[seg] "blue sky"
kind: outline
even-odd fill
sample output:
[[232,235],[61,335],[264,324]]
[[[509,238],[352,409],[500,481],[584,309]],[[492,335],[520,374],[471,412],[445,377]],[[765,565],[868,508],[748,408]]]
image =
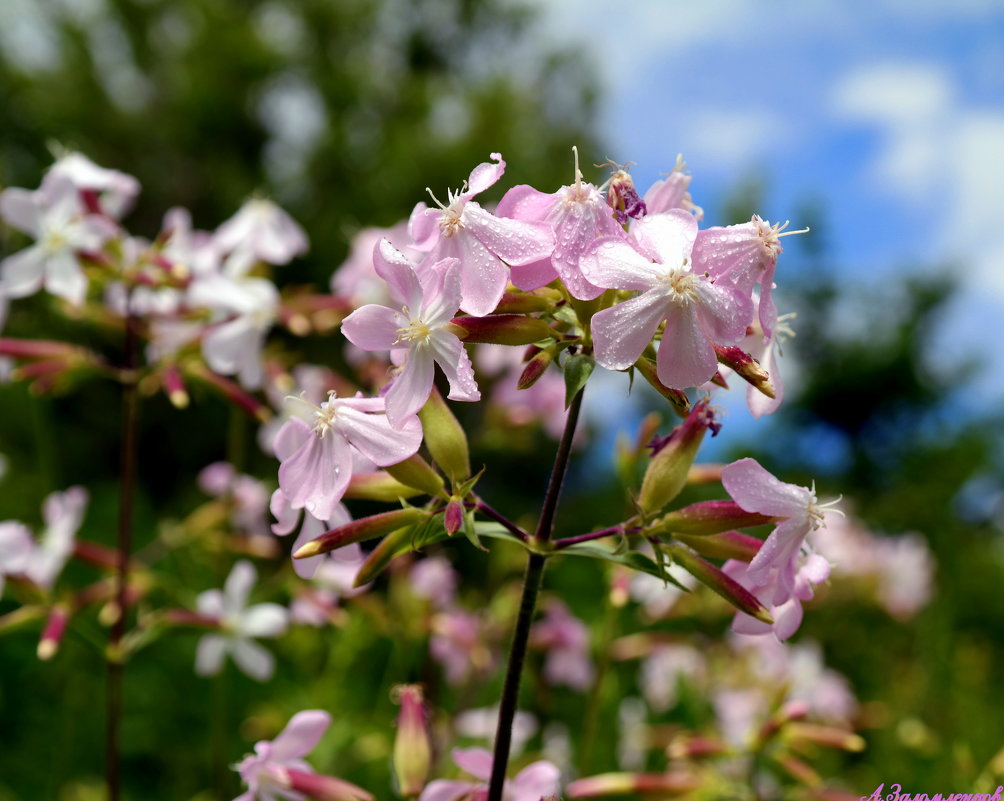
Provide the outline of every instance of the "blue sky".
[[[594,160],[634,161],[633,174],[642,191],[682,153],[693,176],[692,195],[707,210],[706,224],[713,224],[721,202],[743,177],[761,173],[769,182],[762,216],[771,220],[793,219],[806,200],[821,202],[828,219],[827,244],[834,259],[854,287],[892,286],[909,270],[955,270],[965,288],[938,331],[931,332],[930,369],[977,354],[986,366],[974,391],[985,409],[1004,400],[1004,259],[1004,3],[987,0],[889,0],[829,2],[706,0],[697,4],[651,0],[614,4],[600,0],[550,0],[542,5],[545,31],[553,42],[588,48],[597,57],[604,91],[600,130],[612,149]],[[789,238],[791,257],[782,256],[777,279],[782,291],[786,269],[798,269],[797,247]],[[728,405],[740,416],[741,397]]]

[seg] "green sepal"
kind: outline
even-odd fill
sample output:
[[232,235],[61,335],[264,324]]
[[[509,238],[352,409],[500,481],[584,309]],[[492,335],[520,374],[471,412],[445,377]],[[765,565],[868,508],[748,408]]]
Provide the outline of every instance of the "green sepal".
[[583,354],[575,354],[566,359],[563,366],[566,392],[565,399],[565,408],[567,409],[579,391],[584,387],[595,368],[595,360],[590,356]]

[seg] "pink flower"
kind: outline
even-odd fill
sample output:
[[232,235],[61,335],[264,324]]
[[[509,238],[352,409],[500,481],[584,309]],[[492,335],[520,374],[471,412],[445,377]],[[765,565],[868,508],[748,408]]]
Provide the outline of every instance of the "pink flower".
[[238,277],[245,275],[257,260],[274,265],[283,265],[307,251],[309,241],[300,226],[281,208],[271,201],[263,198],[254,198],[247,201],[235,215],[223,223],[217,230],[214,237],[215,244],[220,250],[231,253],[224,268],[229,276]]
[[36,243],[0,261],[0,293],[13,298],[31,295],[44,286],[50,292],[78,306],[84,301],[87,289],[87,280],[83,273],[77,256],[78,252],[96,250],[117,231],[115,224],[105,217],[85,213],[76,187],[67,179],[58,177],[43,183],[42,188],[33,192],[18,188],[7,189],[0,193],[0,215],[6,222],[36,239]]
[[429,252],[428,261],[433,262],[450,257],[457,258],[461,264],[462,309],[473,316],[486,316],[497,306],[508,282],[507,265],[526,265],[549,256],[554,247],[553,235],[548,224],[499,218],[489,213],[471,198],[495,184],[503,174],[506,166],[499,153],[492,153],[491,157],[496,163],[483,163],[474,169],[463,189],[456,193],[450,192],[446,206],[436,200],[440,208],[438,212],[419,202],[410,218],[409,229],[417,249]]
[[[301,546],[331,529],[351,522],[351,516],[347,508],[341,503],[335,504],[332,514],[324,519],[317,518],[308,511],[304,512],[301,523],[299,509],[292,508],[286,493],[279,487],[272,494],[269,505],[271,511],[277,522],[271,526],[272,532],[278,536],[285,536],[292,532],[300,524],[297,536],[290,552],[295,553]],[[299,577],[307,579],[314,577],[315,573],[325,560],[325,554],[311,557],[291,560],[294,570]]]
[[731,344],[743,336],[752,314],[751,300],[725,281],[715,283],[692,269],[691,253],[698,227],[692,215],[680,210],[672,210],[663,214],[646,216],[631,227],[639,250],[622,238],[601,237],[580,261],[584,277],[598,286],[640,291],[635,297],[595,314],[592,321],[596,359],[603,367],[624,371],[634,363],[652,340],[661,322],[666,321],[657,359],[657,375],[664,385],[675,388],[699,386],[716,374],[717,361],[712,342]]
[[684,172],[686,165],[682,160],[682,156],[678,154],[676,164],[672,172],[664,179],[658,181],[651,186],[644,196],[644,201],[649,214],[658,214],[674,209],[682,209],[692,213],[697,220],[703,220],[703,210],[694,204],[688,190],[691,180],[691,176]]
[[131,207],[140,190],[140,184],[135,177],[119,171],[100,167],[79,152],[66,152],[56,163],[51,166],[46,174],[43,185],[55,180],[67,180],[79,191],[95,193],[97,202],[101,212],[119,220]]
[[599,296],[603,290],[586,279],[580,267],[580,259],[599,236],[624,237],[623,230],[614,218],[612,209],[600,191],[591,184],[582,182],[582,175],[578,168],[578,154],[575,150],[575,179],[572,185],[563,187],[553,194],[546,194],[526,185],[516,186],[509,190],[499,203],[496,213],[501,217],[532,222],[547,222],[554,230],[555,245],[551,257],[512,269],[512,279],[518,288],[529,290],[544,285],[559,276],[574,298],[588,300]]
[[411,259],[418,261],[424,254],[408,246],[411,242],[405,220],[389,228],[368,227],[357,232],[350,243],[348,257],[332,274],[330,285],[332,294],[345,298],[355,307],[373,303],[388,306],[392,301],[389,295],[387,284],[374,270],[374,250],[384,238],[389,240],[392,245]]
[[196,601],[199,614],[217,622],[222,631],[205,635],[197,644],[196,673],[204,676],[218,674],[222,668],[225,657],[229,652],[238,667],[249,676],[259,681],[267,680],[274,673],[274,659],[271,653],[251,639],[255,637],[277,637],[284,633],[288,624],[288,612],[284,607],[273,603],[265,603],[247,607],[247,601],[257,577],[255,569],[249,561],[243,560],[235,564],[226,580],[223,591],[214,589],[201,593]]
[[450,384],[449,399],[476,402],[480,397],[469,358],[460,339],[447,328],[456,312],[460,301],[459,263],[454,259],[445,259],[425,269],[420,279],[409,261],[386,240],[382,240],[374,250],[374,261],[378,274],[388,283],[391,295],[399,309],[375,305],[364,306],[347,317],[342,324],[342,332],[353,344],[365,350],[389,350],[400,371],[385,396],[387,416],[393,426],[399,427],[408,416],[417,413],[427,401],[433,385],[435,364],[439,364]]
[[43,507],[44,531],[40,540],[32,549],[22,572],[37,585],[50,590],[73,552],[76,532],[80,528],[89,498],[87,491],[82,487],[76,486],[61,492],[53,493],[46,497]]
[[207,363],[215,372],[225,375],[237,374],[242,384],[249,389],[261,388],[264,376],[261,353],[266,336],[276,317],[279,303],[278,290],[268,279],[250,277],[230,278],[220,275],[209,275],[197,279],[188,289],[189,302],[193,305],[213,309],[214,320],[203,335],[202,350]]
[[321,801],[373,801],[373,796],[363,789],[337,778],[317,774],[303,759],[317,744],[331,723],[331,716],[323,710],[305,710],[294,715],[280,734],[272,741],[259,741],[254,745],[255,754],[247,756],[234,767],[248,789],[233,801],[275,801],[280,798],[295,801],[311,798]]
[[331,518],[348,485],[353,470],[353,452],[357,451],[378,466],[387,466],[401,462],[415,453],[422,442],[422,427],[416,415],[406,417],[398,428],[392,427],[385,413],[385,400],[381,398],[339,398],[331,391],[327,400],[316,406],[301,398],[291,398],[288,407],[297,417],[287,422],[280,431],[274,443],[276,454],[280,460],[279,484],[293,509],[304,508],[320,521]]
[[[492,766],[492,753],[480,748],[453,749],[452,756],[457,766],[482,782],[436,780],[427,784],[418,801],[484,801],[487,797],[487,782],[490,778]],[[531,763],[503,786],[503,801],[537,801],[558,794],[560,787],[560,772],[556,766],[545,760]]]
[[757,283],[761,286],[759,316],[762,329],[767,336],[771,336],[773,323],[778,317],[772,297],[773,281],[778,256],[783,250],[779,241],[782,236],[800,233],[809,230],[783,232],[788,223],[771,225],[754,214],[750,222],[726,227],[712,227],[699,232],[693,246],[693,260],[696,271],[708,271],[715,281],[728,280],[735,284],[744,295],[749,295]]
[[456,573],[447,559],[443,557],[427,557],[416,562],[409,571],[409,584],[414,595],[418,598],[429,601],[432,606],[439,609],[448,607],[455,597],[458,580]]
[[[781,519],[753,558],[745,575],[754,587],[763,587],[769,583],[777,588],[777,595],[790,594],[795,590],[796,559],[808,533],[824,525],[824,510],[829,504],[818,504],[814,490],[779,481],[752,458],[745,458],[726,466],[722,471],[722,485],[743,510]],[[782,600],[774,600],[773,604],[780,604]]]
[[484,672],[491,666],[493,659],[492,653],[484,642],[483,627],[480,619],[476,614],[457,608],[438,613],[433,617],[429,648],[431,656],[442,665],[448,682],[455,685],[467,680],[473,672]]
[[587,627],[571,614],[563,603],[553,599],[548,605],[545,618],[534,625],[531,634],[531,644],[548,651],[543,672],[547,682],[555,686],[564,685],[582,692],[592,684],[594,673],[593,665],[589,655],[589,637]]
[[20,522],[12,521],[2,521],[0,525],[0,595],[2,595],[4,584],[4,576],[9,575],[16,575],[24,572],[34,548],[34,544],[29,529]]
[[792,564],[793,579],[788,587],[788,580],[781,571],[773,571],[765,585],[756,585],[752,578],[752,564],[729,559],[722,568],[724,572],[754,594],[768,610],[775,622],[771,625],[756,619],[742,612],[736,612],[731,629],[740,634],[758,635],[773,632],[779,641],[786,640],[796,632],[803,618],[802,602],[811,600],[815,594],[811,586],[828,580],[830,569],[829,561],[817,554],[808,554],[797,568]]
[[688,645],[678,644],[657,645],[647,656],[642,663],[639,679],[639,684],[645,697],[652,709],[658,712],[664,712],[674,706],[677,700],[679,682],[681,678],[693,679],[707,674],[708,668],[704,656],[696,649]]

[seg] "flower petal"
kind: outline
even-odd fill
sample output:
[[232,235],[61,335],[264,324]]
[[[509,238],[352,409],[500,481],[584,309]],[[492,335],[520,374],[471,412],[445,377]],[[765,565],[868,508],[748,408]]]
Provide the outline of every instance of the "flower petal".
[[668,387],[680,389],[699,386],[714,376],[717,369],[717,359],[712,344],[697,322],[697,309],[693,304],[682,307],[672,307],[666,317],[666,324],[657,359],[657,374],[660,381]]
[[[398,428],[392,425],[388,415],[370,414],[364,415],[356,410],[346,406],[341,409],[339,416],[340,431],[345,438],[366,457],[379,466],[393,465],[410,457],[418,450],[422,440],[422,428],[417,416],[413,415],[404,418]],[[330,519],[335,510],[333,509],[326,514],[316,516],[323,520]],[[344,428],[340,425],[345,421]]]
[[626,238],[608,236],[597,239],[592,246],[580,259],[579,268],[587,281],[599,287],[646,291],[654,288],[665,271],[662,265],[652,262],[636,250]]
[[492,753],[483,748],[473,747],[468,749],[454,748],[451,753],[454,763],[463,770],[479,779],[486,781],[490,778],[492,767]]
[[273,675],[275,667],[275,660],[272,654],[262,646],[250,640],[238,639],[231,644],[231,654],[236,665],[248,676],[259,681],[265,681]]
[[197,645],[195,670],[198,675],[205,676],[218,674],[222,668],[228,642],[221,636],[216,634],[207,634],[200,639]]
[[353,311],[342,323],[341,330],[345,337],[356,346],[367,351],[380,351],[391,350],[398,338],[398,329],[402,327],[400,313],[388,307],[370,304]]
[[550,224],[542,222],[529,222],[497,217],[484,209],[478,203],[470,202],[465,207],[462,217],[464,228],[469,234],[475,237],[493,253],[509,264],[526,264],[551,255],[555,245],[553,232]]
[[806,515],[811,498],[811,492],[806,488],[782,482],[771,474],[755,460],[751,458],[744,458],[726,466],[722,471],[722,485],[737,504],[746,511],[772,516],[789,517]]
[[410,261],[396,248],[386,238],[382,238],[375,247],[373,253],[374,267],[377,273],[388,285],[392,297],[396,303],[415,312],[420,306],[422,293],[418,277]]
[[305,756],[315,747],[331,724],[331,715],[323,710],[305,710],[294,715],[284,729],[272,742],[270,757],[273,762],[280,764]]
[[660,322],[666,317],[667,305],[664,294],[660,289],[655,289],[597,313],[592,319],[592,328],[596,358],[603,367],[613,370],[622,370],[632,366],[651,341]]
[[279,604],[271,603],[261,603],[246,609],[240,618],[237,628],[239,633],[246,637],[277,637],[285,633],[288,626],[288,610]]
[[455,335],[438,332],[429,339],[435,360],[446,376],[450,386],[449,399],[464,401],[479,401],[481,396],[475,378],[470,358],[462,342]]

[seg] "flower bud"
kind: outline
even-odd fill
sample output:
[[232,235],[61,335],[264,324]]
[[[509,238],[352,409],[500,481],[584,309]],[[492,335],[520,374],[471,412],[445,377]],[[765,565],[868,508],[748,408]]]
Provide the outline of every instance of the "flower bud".
[[404,685],[394,688],[401,707],[397,722],[397,735],[394,742],[393,767],[401,795],[407,798],[419,795],[424,788],[429,771],[431,760],[431,746],[425,719],[422,689],[420,685]]
[[793,778],[804,785],[811,787],[816,787],[822,785],[822,779],[818,773],[809,765],[805,762],[789,754],[782,753],[773,755],[773,758],[778,765]]
[[288,781],[289,788],[315,801],[375,801],[373,795],[360,787],[338,778],[309,772],[290,769],[283,769],[284,776]]
[[700,787],[702,783],[700,778],[691,772],[671,771],[660,774],[624,773],[613,773],[601,774],[573,781],[567,786],[565,795],[569,798],[584,798],[645,793],[654,793],[663,795],[688,793]]
[[552,333],[548,324],[543,320],[519,314],[493,314],[485,317],[466,316],[454,318],[451,322],[454,332],[464,343],[480,343],[499,344],[515,346],[526,345],[548,338]]
[[649,384],[661,395],[668,400],[676,413],[681,417],[685,417],[691,410],[690,402],[685,393],[681,390],[665,386],[657,377],[656,363],[642,356],[636,361],[635,366]]
[[459,499],[453,496],[447,506],[444,515],[444,527],[448,535],[452,536],[462,527],[464,520],[464,511],[463,506]]
[[422,493],[417,489],[402,484],[384,471],[353,474],[343,498],[379,501],[392,503],[404,499],[410,498]]
[[607,202],[613,210],[613,216],[623,226],[627,226],[629,218],[639,218],[645,216],[647,212],[646,204],[639,196],[629,173],[622,169],[617,169],[609,179],[607,194]]
[[347,545],[379,537],[402,527],[410,525],[428,517],[428,512],[412,507],[408,507],[359,519],[328,531],[302,545],[292,556],[297,559],[306,558],[331,551]]
[[864,739],[855,733],[832,726],[801,722],[792,722],[783,728],[783,735],[786,740],[795,744],[803,742],[810,743],[851,752],[862,752],[866,746]]
[[385,468],[386,472],[399,482],[407,486],[412,487],[428,495],[436,496],[443,490],[444,484],[442,477],[418,454],[414,455],[399,463]]
[[543,375],[547,368],[553,361],[557,352],[556,348],[552,347],[541,350],[527,362],[517,382],[517,389],[527,389],[535,384],[538,379]]
[[190,398],[177,365],[171,364],[165,368],[163,375],[163,385],[170,401],[177,409],[185,409],[189,404]]
[[760,514],[746,511],[733,501],[721,500],[696,503],[670,513],[659,519],[650,530],[651,533],[667,533],[702,537],[734,529],[761,525],[774,522],[774,518]]
[[674,534],[675,538],[703,556],[719,559],[734,559],[746,562],[750,562],[763,544],[762,540],[734,531],[729,531],[707,536],[698,536]]
[[738,375],[767,397],[772,399],[776,397],[769,375],[751,355],[736,346],[723,346],[716,344],[714,346],[718,362],[730,368]]
[[639,508],[646,514],[657,512],[676,497],[686,484],[689,471],[707,429],[711,428],[717,434],[718,425],[706,399],[696,405],[683,423],[667,437],[654,445],[656,450],[644,477],[638,501]]
[[56,605],[51,610],[37,647],[37,655],[39,660],[46,661],[54,657],[58,650],[65,632],[69,616],[69,610],[64,606]]
[[728,746],[718,740],[688,733],[684,733],[674,737],[666,748],[666,754],[668,758],[681,760],[686,759],[697,759],[706,757],[719,756],[728,753]]
[[409,525],[392,532],[381,541],[372,551],[357,572],[353,587],[360,587],[374,580],[389,564],[398,555],[411,550],[414,539],[415,526]]
[[469,449],[466,434],[437,389],[434,386],[428,400],[419,412],[419,418],[422,424],[425,443],[434,461],[452,481],[461,481],[470,475]]
[[544,288],[530,292],[505,292],[495,310],[493,314],[525,314],[552,310],[556,302],[561,299],[561,295],[555,291]]
[[774,621],[768,611],[755,596],[718,568],[683,546],[664,546],[675,562],[708,587],[738,609],[761,621],[772,625]]

